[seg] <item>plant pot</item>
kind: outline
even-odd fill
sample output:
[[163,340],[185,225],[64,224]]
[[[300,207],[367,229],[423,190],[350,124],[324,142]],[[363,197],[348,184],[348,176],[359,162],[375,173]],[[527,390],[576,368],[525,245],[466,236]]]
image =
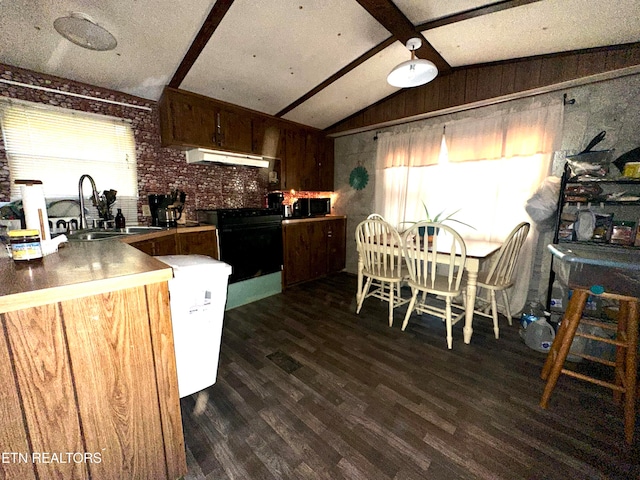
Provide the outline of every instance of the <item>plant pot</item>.
[[422,237],[427,233],[429,237],[433,237],[435,233],[435,227],[431,226],[427,227],[418,227],[418,235]]

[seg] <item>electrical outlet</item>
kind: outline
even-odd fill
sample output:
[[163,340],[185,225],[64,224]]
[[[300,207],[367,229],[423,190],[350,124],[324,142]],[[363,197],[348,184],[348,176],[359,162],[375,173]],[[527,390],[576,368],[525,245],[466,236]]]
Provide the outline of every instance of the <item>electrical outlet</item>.
[[151,215],[150,207],[147,205],[143,205],[142,208],[142,215],[146,217],[150,217]]

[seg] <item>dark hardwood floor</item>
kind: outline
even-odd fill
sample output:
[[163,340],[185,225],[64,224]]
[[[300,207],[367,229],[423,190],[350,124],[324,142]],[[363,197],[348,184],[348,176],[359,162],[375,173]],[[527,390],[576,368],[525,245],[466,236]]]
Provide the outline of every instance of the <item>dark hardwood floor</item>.
[[500,340],[494,339],[490,319],[476,317],[471,345],[463,344],[461,323],[455,326],[453,350],[447,350],[444,325],[438,318],[413,316],[405,333],[399,329],[407,307],[398,308],[392,329],[387,324],[387,305],[374,298],[367,299],[359,316],[355,314],[356,278],[345,273],[289,289],[281,294],[226,312],[217,383],[205,391],[210,395],[203,414],[194,414],[195,395],[181,400],[189,472],[185,479],[536,479],[640,479],[640,424],[636,428],[636,441],[631,448],[624,443],[622,413],[612,402],[611,391],[562,375],[546,411],[537,406],[544,386],[539,376],[546,355],[528,349],[518,335],[517,321],[510,327],[502,318]]

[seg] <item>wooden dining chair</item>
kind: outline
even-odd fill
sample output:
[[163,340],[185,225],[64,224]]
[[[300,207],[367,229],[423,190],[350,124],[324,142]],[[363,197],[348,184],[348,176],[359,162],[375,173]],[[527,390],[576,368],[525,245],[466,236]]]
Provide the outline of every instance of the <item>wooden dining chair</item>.
[[357,309],[355,313],[359,314],[365,299],[372,296],[388,302],[389,306],[389,327],[393,324],[393,309],[406,303],[409,299],[403,299],[401,295],[401,284],[405,277],[403,273],[403,264],[401,256],[401,238],[395,228],[380,218],[368,218],[361,222],[356,228],[355,238],[359,257],[359,277],[367,279],[362,289],[357,292]]
[[[520,251],[528,235],[530,228],[530,223],[522,222],[515,227],[505,240],[499,251],[493,257],[489,269],[478,274],[477,285],[476,305],[474,313],[488,318],[492,318],[495,338],[499,339],[498,306],[495,292],[501,292],[505,315],[510,326],[512,323],[512,319],[507,290],[513,286],[514,280],[513,274],[516,266]],[[467,292],[463,288],[463,295]]]
[[[458,315],[455,322],[452,318],[452,299],[460,294],[464,268],[466,261],[466,246],[460,235],[452,228],[441,223],[419,222],[410,227],[403,235],[403,251],[409,276],[408,283],[413,293],[401,328],[404,332],[412,312],[425,313],[444,319],[446,324],[446,336],[448,349],[452,349],[452,325],[460,319],[464,318],[464,314]],[[445,308],[429,303],[429,295],[443,297],[445,301]],[[427,233],[431,226],[435,233],[430,237]],[[418,300],[418,293],[422,294]]]

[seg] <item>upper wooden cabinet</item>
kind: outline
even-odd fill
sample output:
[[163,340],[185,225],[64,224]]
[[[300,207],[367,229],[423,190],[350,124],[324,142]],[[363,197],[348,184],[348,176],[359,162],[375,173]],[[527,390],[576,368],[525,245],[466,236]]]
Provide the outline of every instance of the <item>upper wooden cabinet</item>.
[[166,88],[159,105],[160,115],[161,139],[163,146],[192,147],[214,147],[216,127],[213,105],[206,98],[177,90]]
[[329,191],[333,190],[334,159],[333,154],[333,139],[328,138],[322,131],[189,92],[166,87],[159,104],[162,145],[167,147],[190,148],[208,148],[240,153],[261,155],[274,160],[272,167],[277,174],[277,181],[269,183],[272,190],[284,190]]
[[286,145],[286,130],[283,122],[276,119],[264,116],[254,116],[251,121],[252,123],[252,148],[251,153],[265,156],[271,158],[283,159],[286,154],[285,143]]
[[282,174],[282,190],[288,190],[293,189],[307,191],[332,191],[334,182],[334,160],[333,139],[325,136],[323,132],[313,130],[295,129],[286,129],[286,152]]
[[218,148],[245,153],[251,152],[252,146],[252,127],[251,116],[229,106],[220,105],[213,103],[216,124],[214,138],[215,144]]
[[212,148],[244,153],[250,153],[252,146],[252,123],[251,113],[241,108],[189,92],[166,88],[160,102],[160,118],[162,146]]

